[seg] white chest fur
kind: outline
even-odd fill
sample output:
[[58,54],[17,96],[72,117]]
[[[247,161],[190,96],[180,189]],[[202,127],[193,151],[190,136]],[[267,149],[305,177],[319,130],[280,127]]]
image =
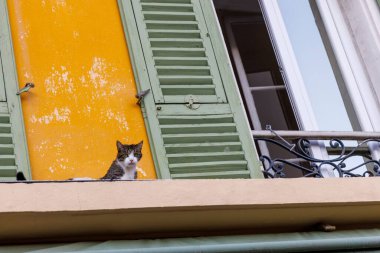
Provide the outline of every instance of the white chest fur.
[[124,175],[119,179],[122,180],[133,180],[135,179],[136,165],[134,164],[135,165],[126,166],[118,161],[118,165],[124,170]]

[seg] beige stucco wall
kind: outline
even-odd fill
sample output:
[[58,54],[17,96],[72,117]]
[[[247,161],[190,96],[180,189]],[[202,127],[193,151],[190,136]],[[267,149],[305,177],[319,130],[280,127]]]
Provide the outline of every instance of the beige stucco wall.
[[376,227],[380,222],[380,178],[351,178],[349,179],[295,179],[273,180],[210,180],[103,182],[31,183],[0,184],[0,238],[1,242],[53,241],[130,238],[140,238],[153,235],[157,237],[214,234],[231,234],[243,231],[253,233],[316,230],[318,222],[334,225],[339,229],[368,226]]
[[[380,106],[380,73],[379,69],[380,63],[380,9],[376,2],[372,0],[362,0],[358,1],[354,0],[341,0],[338,2],[356,49],[365,73],[369,81],[371,88],[377,99],[377,106]],[[370,96],[370,93],[365,95]]]

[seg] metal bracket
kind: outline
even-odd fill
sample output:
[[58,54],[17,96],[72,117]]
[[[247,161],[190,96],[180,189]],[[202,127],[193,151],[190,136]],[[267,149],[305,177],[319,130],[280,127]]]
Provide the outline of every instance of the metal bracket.
[[186,107],[188,107],[190,109],[195,110],[199,108],[200,107],[199,100],[196,96],[192,95],[189,95],[185,97]]
[[28,92],[30,89],[35,87],[34,83],[26,83],[24,87],[17,92],[16,95],[19,95],[25,92]]
[[136,94],[135,96],[138,100],[136,103],[136,104],[141,105],[141,102],[144,98],[150,91],[150,89],[149,89],[142,91]]
[[293,151],[296,146],[295,144],[292,144],[287,141],[281,136],[278,134],[272,129],[271,125],[266,125],[266,130],[270,131],[272,133],[276,136],[287,145],[290,151]]

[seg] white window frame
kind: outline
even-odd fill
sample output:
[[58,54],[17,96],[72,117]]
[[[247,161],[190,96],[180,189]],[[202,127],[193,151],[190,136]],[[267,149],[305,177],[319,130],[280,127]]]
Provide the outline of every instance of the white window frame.
[[[349,98],[353,106],[361,131],[367,131],[371,132],[380,130],[380,110],[375,96],[371,89],[371,85],[369,81],[359,55],[342,14],[338,1],[316,0],[316,3],[329,39],[345,84]],[[293,101],[299,122],[303,130],[310,131],[318,131],[318,125],[311,106],[301,73],[290,42],[277,0],[261,0],[260,3],[267,23],[270,27],[272,32],[271,36],[277,48],[279,59],[286,74],[286,80],[290,95]],[[313,155],[323,159],[327,159],[327,153],[322,143],[319,143],[320,148],[313,148]],[[378,144],[371,144],[370,147],[373,159],[379,160],[380,156]]]
[[[270,26],[270,35],[275,45],[276,54],[279,58],[278,60],[280,65],[285,73],[284,80],[293,105],[300,128],[306,131],[319,131],[316,118],[313,111],[301,72],[298,66],[294,51],[281,14],[279,6],[276,0],[261,0],[260,3],[266,23]],[[312,152],[314,157],[319,159],[328,160],[329,158],[327,151],[322,141],[317,141],[312,143]],[[322,166],[321,171],[325,177],[334,177],[334,173],[329,166]]]

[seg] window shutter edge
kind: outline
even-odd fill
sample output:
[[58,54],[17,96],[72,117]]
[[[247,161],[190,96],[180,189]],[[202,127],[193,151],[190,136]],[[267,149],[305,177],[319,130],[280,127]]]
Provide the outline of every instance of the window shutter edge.
[[236,120],[240,124],[237,124],[238,130],[242,138],[241,139],[242,144],[246,153],[247,158],[251,157],[251,159],[247,159],[251,173],[251,178],[264,178],[261,171],[262,165],[258,158],[259,157],[257,151],[250,128],[250,126],[247,118],[242,100],[236,80],[235,80],[231,62],[228,56],[227,47],[226,49],[225,43],[220,43],[220,40],[224,42],[224,38],[222,36],[220,25],[218,21],[212,1],[208,0],[202,0],[201,3],[202,10],[205,17],[212,16],[215,18],[209,18],[206,24],[209,31],[214,50],[216,56],[217,62],[224,85],[230,106]]
[[17,71],[14,56],[9,19],[8,10],[6,0],[0,0],[0,30],[2,37],[0,45],[0,49],[3,67],[4,80],[7,97],[8,110],[9,110],[13,141],[14,147],[15,161],[18,171],[22,171],[27,179],[31,179],[31,174],[27,143],[25,130],[20,97],[16,95],[19,86],[18,83]]

